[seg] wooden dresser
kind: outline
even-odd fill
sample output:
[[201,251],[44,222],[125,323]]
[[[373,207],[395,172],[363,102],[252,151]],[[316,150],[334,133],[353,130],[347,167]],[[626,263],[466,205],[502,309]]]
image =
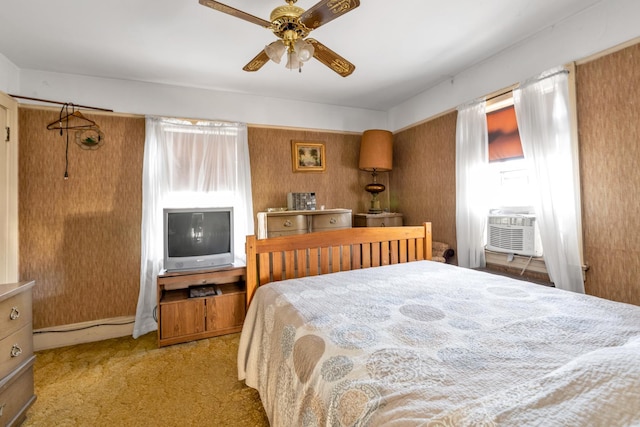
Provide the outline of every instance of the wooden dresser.
[[317,231],[323,231],[348,228],[352,227],[352,211],[349,209],[327,209],[325,210],[306,210],[290,211],[268,212],[261,212],[257,214],[258,222],[258,238],[260,239],[299,234],[304,234]]
[[0,284],[0,425],[7,426],[16,426],[22,423],[26,417],[27,409],[35,402],[33,367],[35,357],[33,353],[32,318],[32,289],[35,283],[34,281],[16,283]]

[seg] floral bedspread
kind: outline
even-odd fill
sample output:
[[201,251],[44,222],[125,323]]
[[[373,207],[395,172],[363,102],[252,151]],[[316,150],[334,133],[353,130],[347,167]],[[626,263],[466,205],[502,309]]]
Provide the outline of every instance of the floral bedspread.
[[248,311],[242,333],[238,358],[239,378],[258,390],[272,426],[364,426],[565,425],[639,425],[640,417],[640,307],[606,300],[431,261],[421,261],[272,283],[259,288]]

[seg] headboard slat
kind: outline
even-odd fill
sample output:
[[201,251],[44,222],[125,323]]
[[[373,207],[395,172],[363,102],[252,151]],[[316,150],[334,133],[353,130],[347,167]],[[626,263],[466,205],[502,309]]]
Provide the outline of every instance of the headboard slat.
[[295,263],[295,251],[285,251],[284,255],[285,269],[285,276],[288,280],[295,277],[296,264]]
[[416,239],[416,258],[419,259],[425,259],[424,254],[424,239]]
[[262,253],[258,255],[259,257],[259,281],[260,285],[268,283],[272,281],[270,261],[270,253]]
[[379,247],[380,248],[379,265],[383,266],[384,265],[388,265],[388,260],[390,256],[389,249],[389,242],[380,242]]
[[390,242],[391,257],[390,262],[391,264],[395,264],[399,263],[399,244],[397,240],[394,240]]
[[310,248],[309,251],[309,275],[314,276],[319,274],[319,253],[318,248]]
[[408,242],[408,252],[407,256],[409,262],[417,260],[416,259],[416,239],[409,239]]
[[320,249],[320,260],[321,274],[326,274],[330,272],[329,267],[330,262],[329,257],[329,248],[327,247],[323,247],[321,248]]
[[306,249],[299,249],[296,251],[297,267],[297,277],[304,277],[308,276],[308,255]]
[[351,246],[349,245],[343,245],[341,248],[341,265],[340,267],[341,271],[346,271],[351,270]]
[[371,265],[374,266],[379,266],[381,265],[380,261],[381,255],[381,244],[380,242],[376,242],[371,244]]
[[371,267],[371,243],[367,242],[361,244],[362,266],[362,268],[367,268]]
[[341,246],[337,245],[331,247],[331,271],[333,272],[337,272],[341,271],[340,264],[340,258]]
[[408,243],[406,239],[403,239],[399,241],[399,263],[403,263],[407,262],[407,245]]

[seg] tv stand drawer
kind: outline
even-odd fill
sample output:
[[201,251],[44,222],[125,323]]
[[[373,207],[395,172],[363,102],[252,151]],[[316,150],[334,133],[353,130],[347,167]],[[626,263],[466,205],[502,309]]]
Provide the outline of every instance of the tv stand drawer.
[[183,271],[166,272],[162,273],[158,276],[158,282],[162,281],[165,290],[184,289],[196,285],[220,284],[227,283],[232,283],[236,282],[244,277],[246,273],[246,267],[230,267],[225,269],[205,270]]

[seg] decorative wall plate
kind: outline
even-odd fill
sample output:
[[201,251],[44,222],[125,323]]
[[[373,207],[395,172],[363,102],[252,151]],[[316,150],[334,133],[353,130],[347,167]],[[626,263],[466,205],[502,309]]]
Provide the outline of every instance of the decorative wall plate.
[[98,129],[93,128],[91,129],[80,130],[76,132],[76,142],[81,148],[91,150],[95,150],[104,144],[105,137],[103,132]]

